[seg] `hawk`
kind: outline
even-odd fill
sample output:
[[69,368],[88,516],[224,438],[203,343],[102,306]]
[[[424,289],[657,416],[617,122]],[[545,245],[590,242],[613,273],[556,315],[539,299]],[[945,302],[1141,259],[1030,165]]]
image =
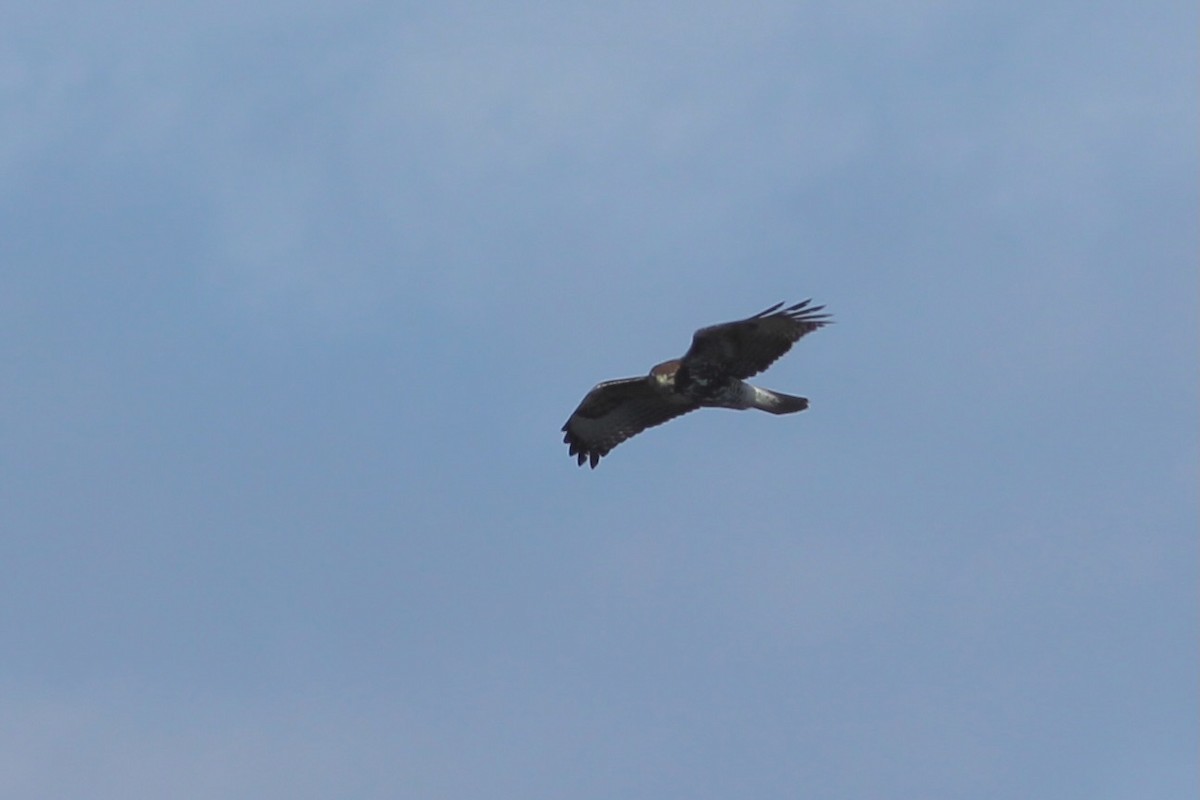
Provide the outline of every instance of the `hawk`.
[[595,386],[585,397],[563,427],[564,441],[580,466],[588,462],[594,470],[600,459],[621,443],[644,430],[703,407],[742,409],[754,408],[776,414],[791,414],[808,408],[808,399],[752,386],[744,380],[766,369],[805,335],[831,322],[830,315],[821,313],[825,306],[810,306],[811,299],[790,306],[779,303],[746,319],[702,328],[694,333],[692,344],[682,358],[667,361],[653,367],[646,376],[606,381]]

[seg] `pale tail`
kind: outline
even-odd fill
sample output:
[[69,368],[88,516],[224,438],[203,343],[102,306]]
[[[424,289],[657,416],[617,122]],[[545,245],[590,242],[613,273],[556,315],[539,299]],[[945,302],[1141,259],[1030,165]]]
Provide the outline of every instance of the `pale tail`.
[[754,386],[756,395],[754,407],[777,415],[794,413],[808,409],[809,402],[807,398],[795,396],[760,388]]

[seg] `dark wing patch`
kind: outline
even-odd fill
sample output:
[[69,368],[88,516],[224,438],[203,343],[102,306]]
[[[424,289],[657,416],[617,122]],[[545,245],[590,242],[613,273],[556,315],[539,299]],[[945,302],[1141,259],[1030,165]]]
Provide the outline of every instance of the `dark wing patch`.
[[589,462],[594,469],[599,460],[620,443],[642,431],[700,407],[682,397],[657,391],[644,376],[600,383],[589,392],[563,427],[565,443],[569,445],[569,453],[576,457],[579,465]]
[[785,308],[781,302],[751,317],[742,320],[705,327],[694,334],[691,346],[682,359],[684,365],[694,369],[696,365],[702,364],[710,371],[715,369],[740,379],[747,379],[764,370],[785,353],[803,336],[831,322],[830,315],[822,313],[824,306],[809,306],[811,299]]

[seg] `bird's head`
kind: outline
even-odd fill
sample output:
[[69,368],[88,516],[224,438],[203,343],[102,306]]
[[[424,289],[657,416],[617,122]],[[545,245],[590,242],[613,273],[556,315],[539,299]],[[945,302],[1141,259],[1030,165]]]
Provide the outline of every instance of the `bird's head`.
[[650,371],[649,376],[657,387],[664,389],[670,389],[674,387],[676,375],[681,365],[680,360],[671,360],[659,364],[653,367]]

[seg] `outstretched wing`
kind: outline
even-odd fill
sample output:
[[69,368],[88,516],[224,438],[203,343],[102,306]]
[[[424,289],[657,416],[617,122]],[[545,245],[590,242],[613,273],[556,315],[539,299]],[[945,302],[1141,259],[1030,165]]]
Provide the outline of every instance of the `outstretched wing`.
[[810,307],[811,299],[785,308],[783,303],[777,304],[751,317],[742,320],[705,327],[694,334],[691,346],[682,359],[685,366],[693,369],[702,364],[707,371],[718,370],[739,379],[746,379],[764,370],[785,353],[803,336],[831,322],[830,315],[822,313],[824,306]]
[[680,396],[664,393],[655,389],[644,376],[600,383],[589,392],[562,428],[565,433],[564,442],[569,445],[570,454],[576,456],[579,466],[589,461],[593,469],[599,460],[620,443],[644,430],[696,409],[698,405]]

